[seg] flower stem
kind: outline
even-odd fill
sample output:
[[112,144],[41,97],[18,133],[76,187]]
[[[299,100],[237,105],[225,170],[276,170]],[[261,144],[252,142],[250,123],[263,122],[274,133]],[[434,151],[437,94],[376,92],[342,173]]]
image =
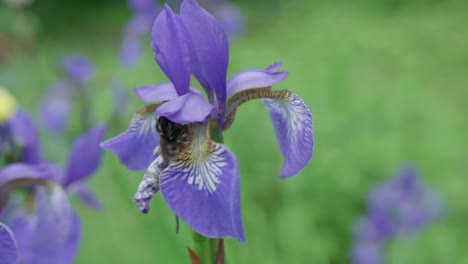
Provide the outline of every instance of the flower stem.
[[[193,231],[193,235],[195,246],[195,251],[201,263],[202,264],[224,264],[225,262],[223,239],[214,239],[206,237]],[[215,120],[211,120],[209,126],[211,138],[214,142],[223,143],[223,137],[222,133],[219,128],[217,123]]]

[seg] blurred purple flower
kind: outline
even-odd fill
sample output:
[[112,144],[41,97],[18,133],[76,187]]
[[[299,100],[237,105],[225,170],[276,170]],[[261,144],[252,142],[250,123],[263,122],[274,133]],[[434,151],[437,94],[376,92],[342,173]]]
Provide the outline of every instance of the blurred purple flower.
[[[234,38],[240,35],[244,32],[244,18],[242,13],[238,6],[230,1],[226,0],[203,0],[198,3],[203,7],[216,18],[223,29],[226,33],[229,38]],[[182,0],[168,0],[167,2],[173,7],[179,6]]]
[[412,235],[420,231],[425,227],[440,219],[443,215],[444,209],[443,203],[436,193],[419,179],[417,171],[411,167],[407,167],[402,169],[396,177],[388,180],[374,187],[370,192],[368,199],[368,208],[367,215],[355,223],[354,230],[354,235],[355,241],[351,253],[352,263],[360,264],[375,263],[382,263],[380,252],[388,241],[397,237]]
[[[276,72],[281,65],[277,63],[264,70],[250,70],[239,73],[226,81],[229,53],[229,47],[226,35],[219,23],[193,0],[187,0],[182,3],[180,15],[174,14],[167,5],[154,23],[152,34],[152,48],[155,53],[155,59],[171,82],[134,89],[137,96],[144,102],[159,102],[145,107],[135,115],[126,132],[101,144],[103,148],[116,154],[124,165],[131,170],[141,170],[147,168],[134,199],[139,209],[144,213],[149,212],[149,202],[160,188],[164,199],[174,213],[199,233],[210,238],[233,237],[242,242],[245,240],[241,221],[238,165],[235,156],[225,145],[212,141],[210,137],[210,119],[218,129],[215,133],[227,130],[233,122],[237,108],[240,104],[255,99],[262,99],[270,113],[276,132],[281,152],[286,160],[279,177],[285,178],[298,174],[307,164],[312,156],[313,144],[312,116],[308,108],[298,96],[287,90],[275,91],[270,87],[287,77],[287,72]],[[192,73],[208,94],[208,101],[196,90],[190,87],[190,77]]]
[[65,56],[62,60],[62,66],[68,80],[72,81],[80,85],[82,85],[90,81],[94,76],[95,70],[94,66],[85,56],[76,54]]
[[120,55],[120,62],[123,67],[128,68],[134,67],[138,62],[142,54],[141,38],[151,32],[152,25],[160,9],[159,5],[153,0],[128,0],[128,4],[134,15],[127,23],[124,27],[122,35],[122,39]]
[[[65,75],[66,79],[57,81],[51,84],[43,97],[39,106],[39,116],[42,122],[48,131],[54,134],[60,134],[64,132],[75,101],[83,100],[88,101],[82,96],[87,96],[86,88],[85,86],[94,76],[95,69],[93,64],[85,57],[81,55],[74,54],[63,57],[61,62]],[[89,120],[89,117],[82,117],[86,120]],[[88,114],[90,111],[84,111],[82,112]],[[81,107],[89,107],[88,105]]]
[[129,94],[126,88],[122,82],[116,80],[111,83],[111,87],[112,93],[114,100],[113,111],[112,111],[114,116],[120,116],[125,113],[128,107],[129,103]]
[[[19,110],[2,126],[0,143],[3,147],[2,155],[8,165],[0,169],[0,221],[8,225],[15,237],[18,250],[18,256],[22,263],[47,264],[61,264],[72,263],[77,253],[81,236],[81,229],[79,219],[76,213],[69,203],[68,196],[74,193],[87,205],[96,209],[102,207],[85,184],[85,180],[93,174],[100,164],[101,154],[99,143],[103,139],[106,129],[106,125],[100,125],[81,136],[74,142],[66,170],[42,159],[39,152],[37,130],[26,112]],[[12,195],[11,190],[22,187],[28,195],[22,203],[18,196]],[[8,248],[0,242],[0,254]]]

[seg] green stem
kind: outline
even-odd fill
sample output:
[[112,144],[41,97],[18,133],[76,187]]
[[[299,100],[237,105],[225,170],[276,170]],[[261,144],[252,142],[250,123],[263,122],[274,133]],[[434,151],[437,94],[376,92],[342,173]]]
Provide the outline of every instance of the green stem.
[[[202,264],[224,264],[224,250],[220,251],[219,249],[222,239],[216,239],[208,238],[194,231],[193,230],[193,235],[195,246],[195,251],[201,263]],[[218,127],[216,120],[211,120],[209,126],[211,138],[214,142],[223,143],[223,137],[222,133]]]

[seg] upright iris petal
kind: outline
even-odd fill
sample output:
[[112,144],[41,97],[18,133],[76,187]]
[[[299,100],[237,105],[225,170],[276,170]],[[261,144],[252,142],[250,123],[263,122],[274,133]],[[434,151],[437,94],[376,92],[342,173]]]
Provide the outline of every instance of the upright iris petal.
[[[217,105],[219,113],[223,113],[226,101],[226,80],[229,57],[229,47],[227,37],[224,31],[215,18],[203,9],[193,0],[185,0],[181,6],[181,17],[188,30],[192,41],[191,52],[192,72],[197,79],[203,86],[209,95],[214,91],[217,97]],[[220,124],[223,122],[221,119]]]
[[0,222],[0,255],[1,263],[4,264],[17,264],[18,262],[17,249],[16,241],[12,232],[9,227],[4,224]]
[[189,41],[183,32],[184,32],[184,26],[181,22],[180,17],[174,14],[170,8],[166,4],[166,6],[154,23],[152,34],[152,47],[155,54],[155,59],[163,71],[173,84],[179,95],[183,95],[189,92],[190,82],[190,66],[187,42]]
[[40,152],[39,135],[36,127],[32,119],[26,111],[22,110],[17,110],[13,116],[10,121],[10,127],[12,135],[17,142],[20,146],[21,150],[21,160],[26,163],[37,164],[42,160]]
[[67,179],[65,183],[65,186],[72,184],[79,181],[83,181],[97,170],[100,164],[102,153],[99,144],[103,139],[107,129],[106,124],[102,124],[97,126],[75,140],[71,151],[69,157],[67,169]]

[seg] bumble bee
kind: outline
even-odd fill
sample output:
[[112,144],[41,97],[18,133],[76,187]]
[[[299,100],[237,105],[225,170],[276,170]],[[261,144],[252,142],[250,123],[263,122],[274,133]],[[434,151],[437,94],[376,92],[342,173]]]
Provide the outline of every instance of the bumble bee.
[[175,123],[164,117],[158,117],[156,125],[156,130],[159,134],[161,139],[160,142],[160,151],[166,161],[171,158],[175,155],[181,150],[185,143],[189,142],[189,129],[188,125]]

